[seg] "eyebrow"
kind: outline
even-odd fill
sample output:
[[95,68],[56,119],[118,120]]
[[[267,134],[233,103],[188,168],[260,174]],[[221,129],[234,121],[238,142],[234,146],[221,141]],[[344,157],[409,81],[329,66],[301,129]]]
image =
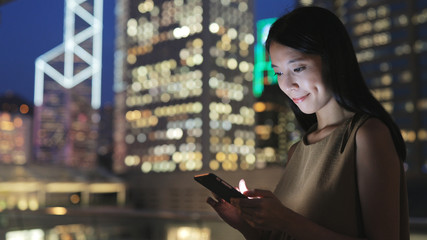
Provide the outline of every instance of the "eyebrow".
[[[303,61],[306,59],[304,57],[300,57],[300,58],[293,59],[288,61],[287,64],[293,63],[301,61]],[[279,67],[273,64],[270,65],[274,68],[277,67]]]

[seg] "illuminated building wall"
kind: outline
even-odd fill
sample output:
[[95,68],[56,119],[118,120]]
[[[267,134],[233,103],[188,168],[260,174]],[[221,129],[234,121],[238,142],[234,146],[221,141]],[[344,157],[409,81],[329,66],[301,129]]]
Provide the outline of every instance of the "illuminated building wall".
[[256,164],[255,155],[255,134],[253,130],[255,121],[254,98],[252,93],[253,63],[253,47],[254,43],[252,1],[181,0],[171,1],[123,1],[118,2],[119,24],[118,28],[117,55],[122,61],[116,61],[116,95],[115,170],[119,172],[133,170],[146,173],[151,172],[195,171],[203,169],[220,170],[254,169]]
[[[348,0],[342,0],[323,6],[335,11],[345,24],[351,36],[364,78],[376,97],[392,115],[401,129],[408,149],[407,164],[409,174],[427,173],[427,84],[425,84],[427,77],[426,67],[427,59],[427,2],[423,0],[398,1],[382,0],[369,1],[363,0],[352,1]],[[314,5],[324,5],[324,1],[313,1]]]
[[97,112],[100,102],[102,19],[102,0],[67,0],[65,5],[64,42],[41,56],[36,61],[35,88],[35,116],[34,133],[35,153],[36,161],[42,163],[55,163],[83,167],[95,167],[96,161],[97,126],[100,117]]
[[31,140],[32,114],[32,109],[30,109],[30,105],[19,98],[14,96],[2,96],[0,99],[0,164],[7,164],[22,165],[31,161],[32,153],[31,148],[32,144]]

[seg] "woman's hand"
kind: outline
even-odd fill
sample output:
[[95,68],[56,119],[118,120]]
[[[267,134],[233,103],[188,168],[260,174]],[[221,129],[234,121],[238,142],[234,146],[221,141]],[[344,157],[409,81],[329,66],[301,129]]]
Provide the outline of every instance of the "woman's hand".
[[226,201],[216,196],[217,200],[210,197],[207,199],[207,203],[212,207],[225,222],[242,233],[247,240],[252,239],[259,239],[262,232],[250,226],[248,222],[243,219],[238,210],[232,205]]
[[241,217],[238,210],[232,205],[224,200],[220,198],[216,200],[210,197],[207,200],[207,202],[218,214],[224,221],[232,227],[238,230],[241,230],[249,227],[248,223]]
[[231,204],[235,207],[238,214],[248,223],[253,227],[257,229],[268,230],[274,230],[283,229],[283,225],[286,221],[288,216],[291,211],[283,205],[280,201],[271,191],[265,190],[259,190],[257,189],[252,191],[248,191],[244,193],[244,194],[252,199],[241,199],[235,198],[231,199]]

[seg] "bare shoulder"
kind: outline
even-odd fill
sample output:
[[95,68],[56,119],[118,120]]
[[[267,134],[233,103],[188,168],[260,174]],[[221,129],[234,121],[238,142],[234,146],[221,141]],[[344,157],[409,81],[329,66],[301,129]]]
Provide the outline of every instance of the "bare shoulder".
[[359,128],[356,134],[356,143],[358,148],[365,148],[370,149],[374,151],[379,150],[377,151],[395,149],[390,130],[386,124],[377,118],[370,118]]
[[380,167],[389,167],[398,165],[399,160],[390,131],[386,124],[379,119],[375,118],[370,118],[360,127],[356,135],[357,161],[359,166]]
[[381,121],[380,119],[375,118],[371,118],[367,120],[366,121],[359,129],[356,136],[357,137],[357,141],[360,142],[359,140],[364,141],[368,141],[373,138],[382,137],[391,137],[390,131],[386,124]]

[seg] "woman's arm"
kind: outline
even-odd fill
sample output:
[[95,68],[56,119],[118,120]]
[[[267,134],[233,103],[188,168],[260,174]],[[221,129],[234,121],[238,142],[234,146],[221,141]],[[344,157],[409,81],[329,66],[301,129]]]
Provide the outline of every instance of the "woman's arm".
[[357,151],[357,174],[362,212],[365,231],[368,239],[385,239],[390,240],[399,239],[400,205],[399,203],[400,199],[400,160],[398,156],[388,128],[384,123],[377,119],[369,119],[361,127],[357,133],[356,137]]

